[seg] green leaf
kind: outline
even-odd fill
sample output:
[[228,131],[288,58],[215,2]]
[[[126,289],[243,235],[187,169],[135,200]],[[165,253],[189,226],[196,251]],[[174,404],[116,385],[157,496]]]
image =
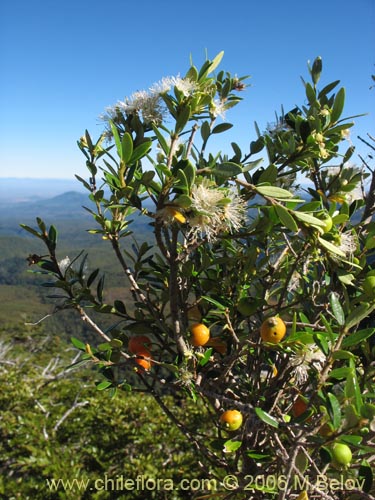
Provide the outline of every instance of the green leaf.
[[343,340],[342,345],[343,348],[346,348],[358,345],[363,341],[365,340],[375,333],[375,328],[367,328],[369,329],[360,330],[350,334]]
[[104,281],[105,280],[104,276],[102,276],[99,281],[97,287],[97,295],[99,302],[102,302],[103,298],[103,295]]
[[280,205],[275,205],[275,211],[281,222],[286,228],[293,232],[297,232],[298,230],[298,226],[296,223],[294,219],[286,209]]
[[341,257],[345,257],[346,256],[344,252],[339,248],[337,246],[330,242],[325,239],[318,236],[318,240],[321,245],[322,246],[328,251]]
[[40,217],[36,217],[36,220],[39,227],[43,233],[46,233],[46,226],[44,222]]
[[172,176],[172,172],[170,170],[166,165],[162,164],[157,164],[156,166],[155,164],[155,169],[158,174],[160,179],[163,180],[163,175],[167,176],[165,177],[170,177]]
[[127,313],[125,305],[121,300],[115,300],[114,302],[114,306],[116,310],[117,311],[121,314],[125,314]]
[[129,163],[134,163],[136,162],[145,156],[150,150],[152,146],[152,140],[148,140],[138,145],[134,150]]
[[231,162],[223,162],[223,163],[216,165],[212,170],[213,173],[219,176],[227,178],[232,177],[239,175],[242,171],[241,167],[235,163]]
[[227,453],[234,452],[241,447],[242,443],[241,441],[227,440],[224,444],[224,452]]
[[273,427],[278,428],[279,426],[279,422],[266,412],[261,409],[262,408],[257,407],[256,409],[255,407],[255,412],[260,419],[267,424]]
[[255,154],[259,152],[263,149],[264,145],[264,140],[263,136],[260,136],[256,141],[252,141],[250,144],[250,153],[251,155]]
[[265,185],[257,185],[256,188],[257,191],[260,195],[269,197],[277,199],[285,199],[292,198],[293,196],[290,192],[284,189],[278,187]]
[[355,360],[350,360],[351,369],[346,378],[344,389],[345,398],[352,401],[355,405],[357,412],[360,412],[361,407],[363,403],[362,398],[361,389],[359,385],[355,369]]
[[213,72],[220,63],[224,54],[224,51],[222,51],[211,61],[206,61],[203,65],[199,73],[198,77],[199,81],[204,79],[209,73]]
[[233,127],[234,126],[230,123],[223,123],[216,125],[212,130],[211,134],[216,134],[221,133]]
[[242,170],[243,172],[247,172],[255,168],[259,165],[263,163],[263,158],[261,158],[254,161],[248,162],[244,165]]
[[213,351],[213,348],[210,348],[206,350],[203,356],[200,360],[198,364],[201,366],[205,366],[208,362],[209,361]]
[[342,367],[340,368],[334,369],[330,372],[329,376],[330,378],[341,379],[345,378],[353,371],[348,367]]
[[187,184],[189,189],[190,190],[195,180],[195,168],[193,165],[190,161],[187,161],[187,163],[183,170],[184,173],[187,180]]
[[183,208],[188,208],[190,207],[192,203],[192,199],[187,195],[182,194],[173,200],[174,203]]
[[313,105],[316,101],[316,96],[315,91],[311,85],[310,83],[306,83],[305,86],[306,95],[310,105]]
[[342,113],[344,107],[345,99],[345,89],[341,88],[336,95],[334,103],[331,114],[331,123],[334,123],[338,121]]
[[333,314],[339,325],[342,326],[345,324],[345,315],[343,309],[341,305],[339,296],[336,292],[332,292],[330,295],[330,302]]
[[224,51],[219,52],[212,61],[209,67],[209,72],[213,72],[219,65],[224,55]]
[[27,231],[28,232],[41,239],[43,239],[43,237],[39,232],[32,228],[24,224],[20,224],[20,227]]
[[202,296],[201,299],[206,300],[206,301],[211,303],[215,305],[218,309],[223,311],[226,310],[227,306],[222,304],[214,299],[210,297],[206,296]]
[[166,155],[168,156],[169,154],[169,147],[166,140],[160,131],[155,124],[152,124],[152,127],[155,134],[158,140],[160,146],[165,154]]
[[71,342],[73,345],[75,347],[80,350],[85,351],[86,351],[86,346],[83,342],[76,338],[72,336],[71,338]]
[[122,160],[122,146],[119,134],[117,128],[113,122],[111,121],[109,121],[111,129],[114,139],[118,155]]
[[318,98],[320,99],[324,96],[325,96],[335,88],[340,82],[340,79],[329,84],[322,89],[319,93]]
[[334,351],[332,354],[332,358],[335,360],[340,359],[355,359],[356,357],[354,354],[348,351],[343,350],[339,349],[341,350]]
[[108,380],[105,380],[96,385],[96,389],[100,391],[104,390],[112,386],[112,382]]
[[185,76],[185,78],[196,82],[198,79],[198,72],[196,67],[195,66],[191,66]]
[[256,460],[257,461],[263,461],[271,457],[269,456],[271,455],[263,453],[259,453],[259,451],[251,450],[250,451],[246,451],[246,455],[250,458],[252,458]]
[[329,352],[329,346],[325,335],[319,334],[318,333],[314,335],[314,340],[315,342],[318,346],[321,351],[327,356]]
[[186,176],[183,170],[179,169],[176,176],[178,182],[176,184],[178,187],[180,189],[186,193],[190,192],[189,191],[189,184]]
[[176,120],[175,130],[176,134],[177,134],[181,133],[188,122],[190,118],[191,114],[191,107],[188,105],[184,105],[177,115]]
[[146,171],[142,176],[141,181],[144,186],[149,186],[151,182],[152,182],[155,175],[155,172],[150,170],[151,171]]
[[122,152],[121,157],[122,161],[126,164],[128,164],[132,156],[133,152],[133,140],[131,136],[128,132],[125,132],[122,138],[121,145],[121,150]]
[[296,212],[295,210],[294,216],[303,222],[310,226],[317,227],[324,227],[325,223],[321,220],[313,216],[308,213],[297,210]]
[[110,344],[111,343],[105,342],[98,345],[98,351],[103,352],[105,352],[111,350],[112,348]]
[[277,168],[274,164],[270,164],[262,173],[259,178],[258,184],[265,183],[273,184],[277,181],[278,172]]
[[48,233],[48,237],[49,241],[53,244],[54,247],[56,245],[57,235],[57,231],[56,227],[52,225],[49,229]]
[[75,176],[79,182],[81,182],[87,190],[91,191],[91,186],[81,177],[77,175],[75,175]]
[[375,308],[375,304],[374,304],[363,303],[358,306],[354,308],[347,318],[345,326],[347,330],[348,330],[359,323],[371,313]]
[[333,425],[335,429],[339,428],[339,427],[341,423],[341,411],[340,404],[338,400],[334,394],[328,392],[327,397],[327,403],[328,401],[327,409]]
[[349,445],[358,446],[360,445],[363,440],[363,438],[362,436],[352,435],[344,435],[340,436],[340,441]]
[[205,142],[207,142],[211,132],[210,130],[210,126],[208,122],[209,121],[204,121],[201,126],[201,130],[200,128],[202,140]]
[[339,280],[346,285],[353,285],[353,282],[355,278],[354,275],[348,272],[343,269],[337,269],[337,273],[338,277]]
[[111,339],[110,344],[113,349],[121,349],[122,345],[123,347],[123,343],[120,339],[114,338],[115,339]]

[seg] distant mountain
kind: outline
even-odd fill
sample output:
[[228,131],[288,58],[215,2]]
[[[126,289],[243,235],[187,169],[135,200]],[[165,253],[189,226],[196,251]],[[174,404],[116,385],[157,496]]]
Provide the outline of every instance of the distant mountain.
[[0,208],[3,216],[14,219],[26,218],[26,220],[35,219],[36,216],[43,218],[45,217],[57,219],[80,218],[85,217],[87,213],[82,207],[91,203],[86,194],[73,191],[70,191],[48,199],[38,199],[33,201],[23,202],[12,202],[5,204]]
[[[88,211],[83,208],[95,209],[94,203],[88,199],[88,192],[69,191],[47,199],[37,199],[32,201],[12,202],[4,203],[0,204],[0,236],[9,236],[26,237],[31,235],[20,228],[20,224],[26,224],[32,227],[36,227],[36,218],[39,217],[44,220],[47,225],[55,224],[64,234],[66,238],[87,238],[87,229],[99,228]],[[139,234],[150,232],[150,219],[135,212],[131,217],[134,221],[131,229]]]
[[22,179],[16,178],[0,178],[0,206],[9,203],[13,203],[33,201],[40,199],[47,199],[69,191],[73,191],[84,192],[84,188],[80,182],[74,178],[72,179],[51,179],[29,178]]

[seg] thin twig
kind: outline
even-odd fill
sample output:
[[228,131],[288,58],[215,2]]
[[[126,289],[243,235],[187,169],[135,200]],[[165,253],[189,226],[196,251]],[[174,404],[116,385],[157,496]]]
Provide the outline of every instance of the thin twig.
[[55,433],[58,429],[69,416],[72,412],[78,408],[86,406],[89,404],[89,401],[85,400],[87,401],[77,402],[75,400],[71,408],[67,410],[64,414],[55,425],[53,429]]

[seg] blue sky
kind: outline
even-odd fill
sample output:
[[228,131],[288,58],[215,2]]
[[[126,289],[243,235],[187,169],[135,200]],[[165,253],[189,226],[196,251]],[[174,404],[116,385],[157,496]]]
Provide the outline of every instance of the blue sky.
[[229,134],[222,136],[224,152],[231,149],[225,146],[235,139],[244,150],[255,137],[254,120],[264,129],[283,104],[286,110],[305,101],[300,76],[308,78],[307,63],[319,55],[323,58],[322,86],[338,78],[347,91],[346,115],[369,113],[366,117],[358,118],[351,137],[355,144],[357,135],[375,134],[375,89],[371,90],[371,74],[375,74],[375,0],[316,0],[310,3],[299,0],[239,1],[235,2],[193,0],[189,2],[108,0],[104,2],[96,0],[19,0],[0,3],[0,51],[2,74],[0,85],[0,177],[73,178],[75,174],[86,176],[84,160],[75,143],[87,127],[94,138],[100,134],[102,126],[98,118],[105,108],[137,90],[146,89],[164,76],[183,74],[188,70],[190,54],[198,67],[204,62],[206,50],[210,59],[223,49],[225,54],[220,68],[239,75],[251,75],[251,87],[247,89],[242,103],[226,116],[226,120],[235,124]]

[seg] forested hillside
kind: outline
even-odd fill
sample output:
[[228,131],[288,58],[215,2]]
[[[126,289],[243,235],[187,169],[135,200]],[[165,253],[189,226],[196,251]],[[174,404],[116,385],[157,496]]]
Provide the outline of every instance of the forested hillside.
[[[105,294],[110,298],[115,290],[122,286],[124,278],[118,274],[114,261],[111,257],[111,249],[107,242],[102,240],[100,235],[91,234],[87,231],[95,226],[91,216],[83,207],[90,207],[90,202],[84,194],[71,191],[51,198],[15,203],[2,203],[1,209],[2,213],[0,224],[0,324],[5,325],[8,331],[23,330],[25,323],[37,323],[40,319],[53,312],[53,306],[48,298],[52,291],[39,285],[44,281],[42,276],[37,278],[30,270],[27,259],[29,255],[44,253],[43,245],[20,227],[21,222],[32,226],[36,226],[36,217],[41,217],[48,223],[55,225],[58,231],[60,260],[68,257],[72,260],[82,252],[88,254],[86,263],[88,272],[98,268],[106,274]],[[44,326],[51,331],[67,338],[74,332],[79,336],[85,332],[83,323],[73,315],[61,311],[44,320]],[[134,214],[134,232],[139,239],[146,240],[152,229],[146,219]],[[128,238],[128,246],[134,242],[134,238]]]

